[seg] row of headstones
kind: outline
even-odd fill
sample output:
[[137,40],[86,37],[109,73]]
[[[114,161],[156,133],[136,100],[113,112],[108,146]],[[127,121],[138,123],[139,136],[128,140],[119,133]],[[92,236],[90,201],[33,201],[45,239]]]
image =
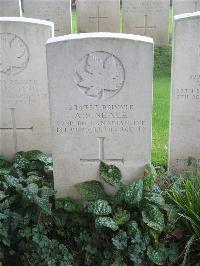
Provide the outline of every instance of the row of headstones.
[[[123,0],[122,3],[123,25],[123,32],[147,36],[152,37],[156,46],[168,45],[168,17],[170,0]],[[120,32],[120,0],[76,0],[78,32]],[[71,33],[72,24],[71,21],[71,0],[23,0],[23,8],[25,17],[48,20],[55,23],[55,36],[61,36]],[[21,0],[0,0],[0,16],[21,16]],[[200,0],[174,0],[174,15],[187,12],[193,12],[199,10]]]
[[[98,166],[100,161],[116,164],[122,171],[125,182],[143,175],[144,167],[151,159],[152,80],[153,68],[153,42],[152,38],[132,35],[109,33],[89,33],[53,38],[53,23],[25,18],[0,18],[0,153],[11,159],[17,151],[23,150],[38,149],[49,154],[53,153],[54,165],[55,187],[58,191],[58,196],[70,195],[73,191],[72,187],[76,182],[97,178]],[[186,162],[188,156],[193,156],[199,159],[200,153],[199,141],[200,135],[200,45],[199,37],[200,31],[200,12],[191,14],[178,16],[175,20],[172,95],[172,99],[169,160],[169,168],[176,170],[188,170]],[[45,44],[47,40],[47,61]],[[51,115],[49,113],[49,95]]]

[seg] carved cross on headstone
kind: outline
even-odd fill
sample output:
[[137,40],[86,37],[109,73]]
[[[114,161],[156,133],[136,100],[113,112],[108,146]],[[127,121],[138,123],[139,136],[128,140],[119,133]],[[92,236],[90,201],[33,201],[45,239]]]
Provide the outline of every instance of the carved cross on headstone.
[[11,130],[13,134],[14,151],[16,153],[18,151],[17,134],[18,131],[29,130],[29,131],[31,130],[32,132],[33,128],[34,127],[17,127],[16,123],[15,110],[17,109],[13,108],[8,109],[10,110],[11,114],[11,121],[12,125],[11,127],[3,128],[5,127],[0,127],[0,130],[6,130],[10,131]]
[[97,19],[98,27],[98,33],[100,30],[100,20],[103,19],[108,19],[108,17],[100,16],[100,6],[97,6],[97,16],[92,16],[88,18],[91,19]]
[[80,159],[80,161],[85,162],[98,162],[102,161],[107,162],[119,162],[124,163],[124,159],[123,158],[121,159],[115,159],[117,158],[109,159],[107,158],[106,160],[105,155],[104,150],[105,152],[104,142],[105,138],[103,137],[98,137],[97,139],[99,143],[99,157],[94,159]]
[[144,15],[144,26],[138,26],[135,28],[140,29],[144,29],[144,35],[147,35],[147,31],[150,29],[151,31],[152,29],[155,30],[156,28],[156,26],[148,26],[148,18],[147,20],[148,16],[149,15]]

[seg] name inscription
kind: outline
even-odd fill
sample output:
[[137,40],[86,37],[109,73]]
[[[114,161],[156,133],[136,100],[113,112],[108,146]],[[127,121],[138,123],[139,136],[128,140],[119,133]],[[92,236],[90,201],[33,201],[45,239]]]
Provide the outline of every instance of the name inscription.
[[146,120],[134,118],[135,109],[134,105],[70,105],[66,107],[65,119],[55,121],[55,127],[56,133],[61,135],[67,133],[81,133],[85,134],[100,133],[127,133],[144,132],[146,128],[147,124]]

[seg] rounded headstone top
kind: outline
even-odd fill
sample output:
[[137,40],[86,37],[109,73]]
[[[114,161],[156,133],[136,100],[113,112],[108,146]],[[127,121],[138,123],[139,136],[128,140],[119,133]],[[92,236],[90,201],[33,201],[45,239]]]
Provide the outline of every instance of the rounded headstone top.
[[54,23],[49,21],[36,19],[21,17],[0,17],[0,22],[16,22],[31,23],[43,25],[50,26],[50,27],[54,27]]
[[101,39],[107,39],[105,38],[112,39],[112,38],[115,39],[132,40],[132,41],[148,43],[153,45],[154,43],[153,39],[152,38],[143,36],[130,34],[118,33],[96,32],[94,33],[88,33],[70,34],[68,35],[51,38],[48,40],[47,44],[55,43],[60,42],[71,40],[76,40],[92,38]]
[[190,19],[196,18],[200,18],[200,11],[196,12],[190,13],[188,13],[181,14],[174,16],[174,19],[175,21],[187,19],[192,18]]

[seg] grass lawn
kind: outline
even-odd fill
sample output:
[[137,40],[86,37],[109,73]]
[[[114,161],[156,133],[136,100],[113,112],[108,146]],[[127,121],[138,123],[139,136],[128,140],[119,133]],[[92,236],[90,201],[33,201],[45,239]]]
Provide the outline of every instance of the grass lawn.
[[[154,85],[153,94],[154,98],[153,109],[153,137],[152,160],[153,164],[167,164],[167,159],[168,153],[167,149],[168,145],[169,121],[169,117],[170,87],[170,76],[167,72],[164,64],[163,68],[162,63],[160,63],[161,67],[161,72],[154,74]],[[77,33],[77,23],[76,12],[73,10],[72,16],[73,20],[73,33]],[[169,20],[169,36],[171,41],[173,27],[172,26],[172,12],[170,9]],[[170,58],[166,56],[161,54],[159,62],[170,60]]]

